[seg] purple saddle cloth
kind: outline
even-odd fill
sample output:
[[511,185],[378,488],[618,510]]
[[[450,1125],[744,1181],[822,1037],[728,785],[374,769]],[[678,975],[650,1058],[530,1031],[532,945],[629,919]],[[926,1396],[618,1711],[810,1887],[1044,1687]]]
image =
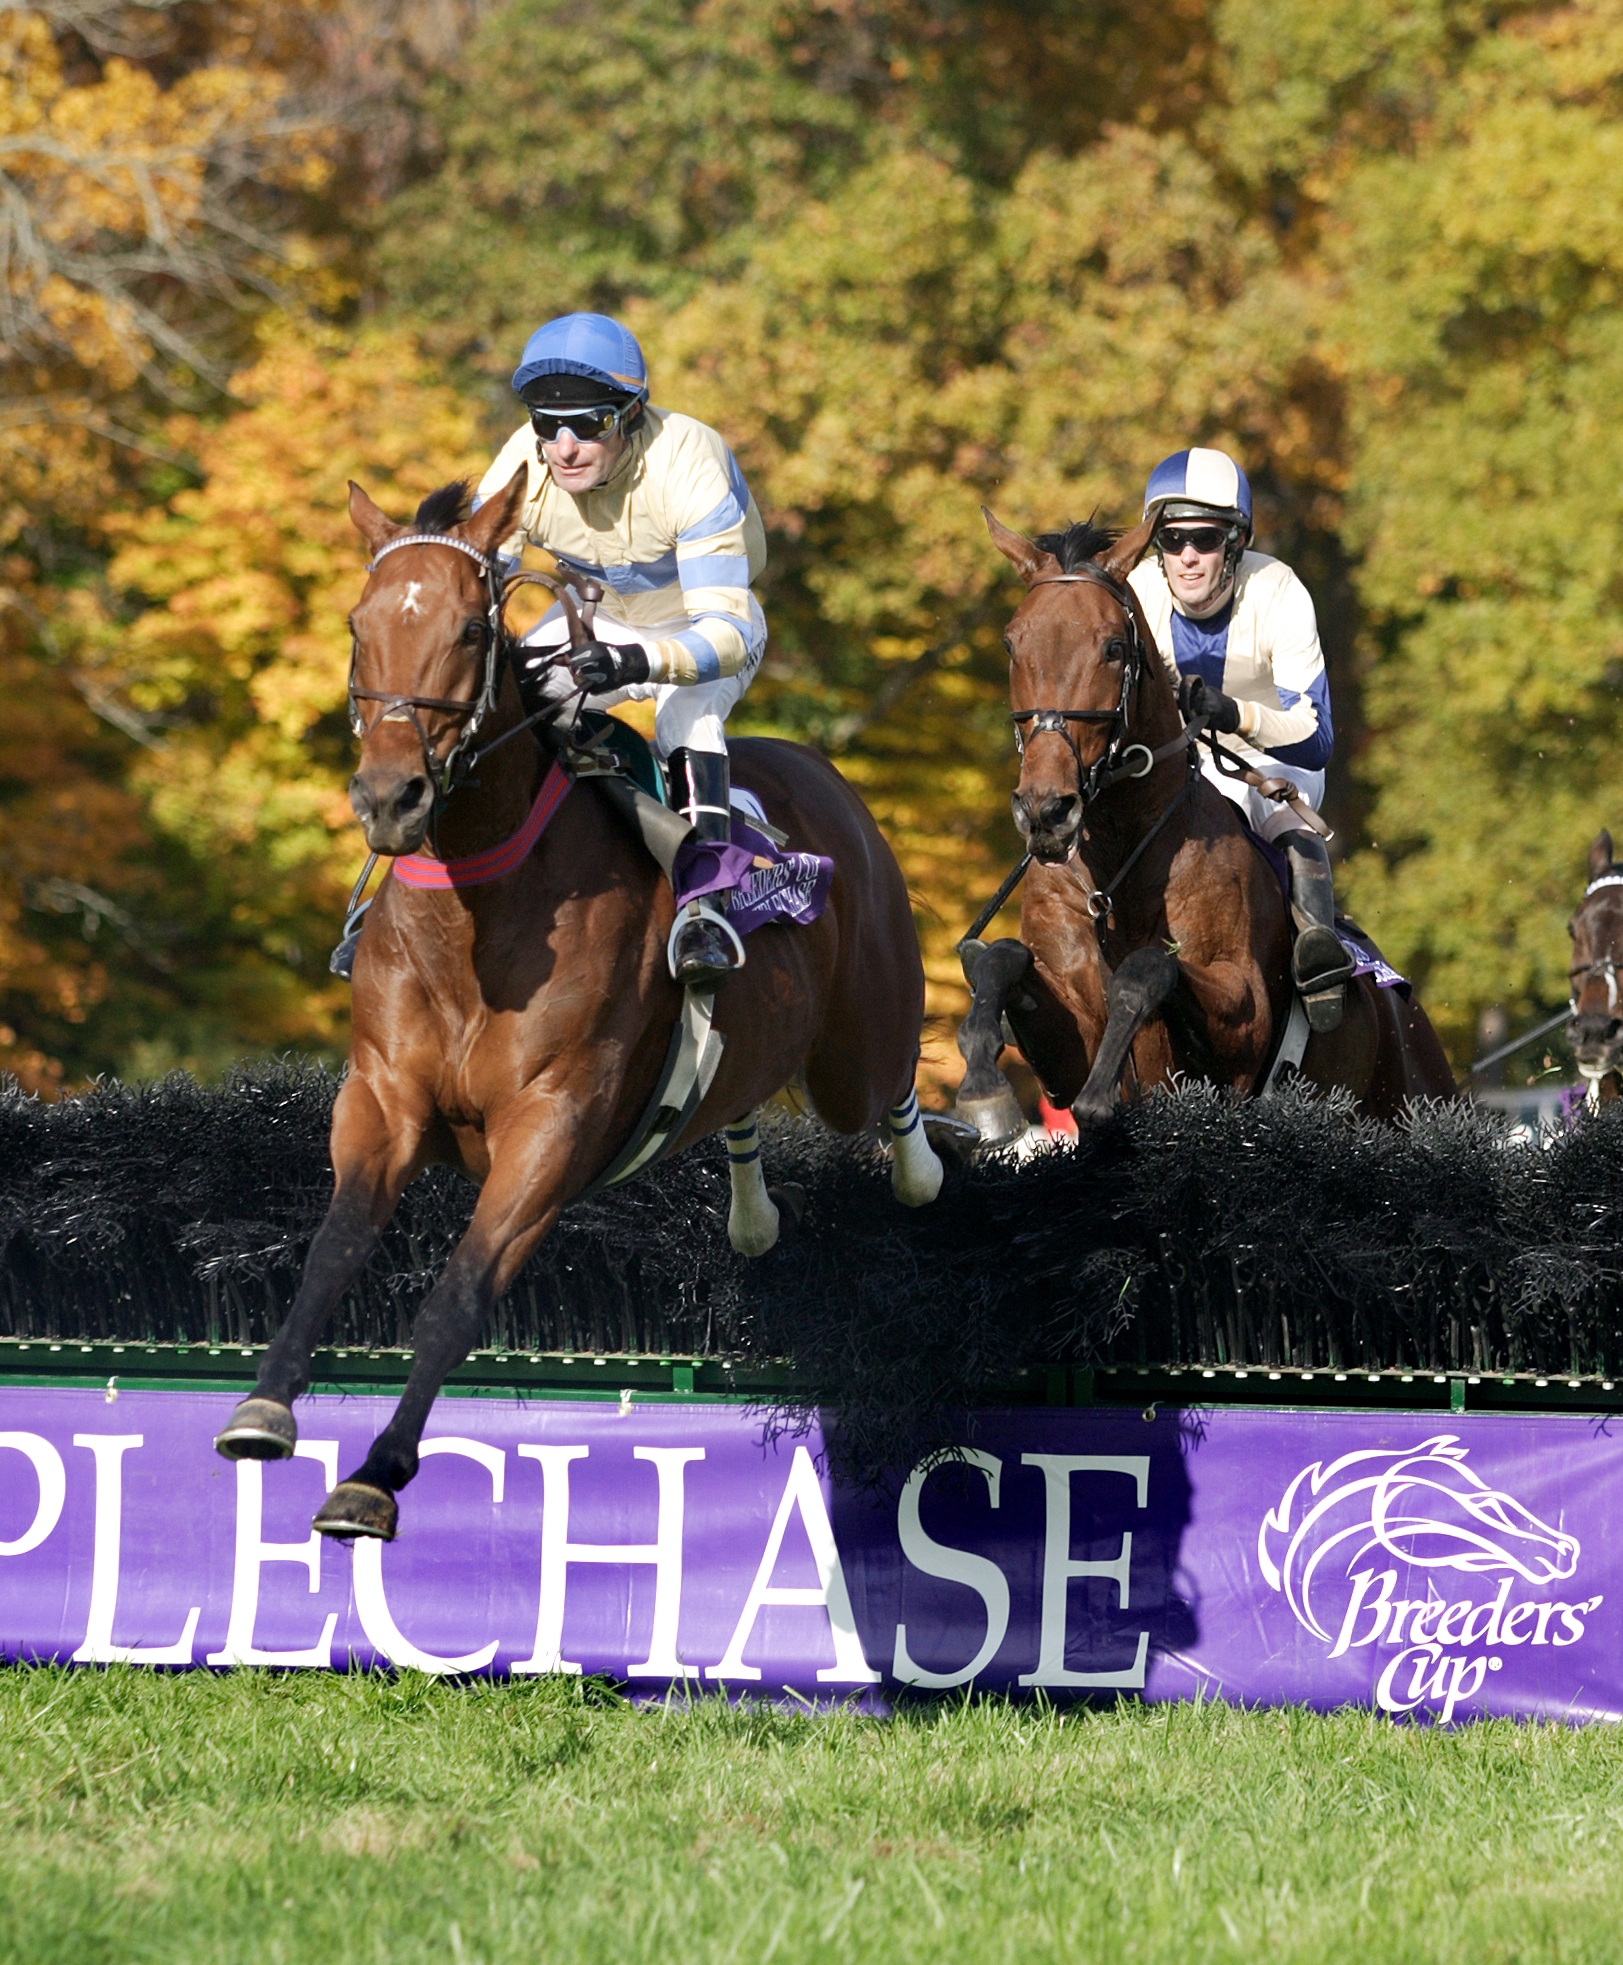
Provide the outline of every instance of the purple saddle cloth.
[[818,919],[826,905],[834,868],[832,859],[812,853],[785,851],[751,825],[747,816],[735,808],[731,813],[731,843],[703,842],[690,836],[679,849],[671,872],[677,906],[729,889],[725,914],[740,937],[769,921],[780,920],[806,925]]
[[[1355,965],[1354,978],[1368,975],[1382,988],[1399,987],[1407,993],[1410,987],[1408,980],[1388,964],[1369,937],[1345,917],[1337,915],[1336,933]],[[1290,901],[1290,882],[1289,863],[1284,852],[1247,827],[1248,837],[1274,873],[1288,908]]]

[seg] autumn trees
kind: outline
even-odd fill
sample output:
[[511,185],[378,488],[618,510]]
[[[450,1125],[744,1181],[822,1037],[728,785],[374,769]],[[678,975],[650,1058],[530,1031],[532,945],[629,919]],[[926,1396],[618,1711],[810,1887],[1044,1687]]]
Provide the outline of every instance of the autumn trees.
[[7,744],[0,752],[0,1059],[45,1079],[341,1041],[345,1000],[323,973],[338,899],[359,858],[343,805],[342,620],[360,572],[341,511],[347,476],[402,513],[426,487],[477,465],[514,418],[504,379],[528,328],[571,305],[621,309],[648,345],[657,398],[715,422],[743,460],[771,529],[769,662],[738,718],[823,744],[869,796],[900,848],[919,903],[937,1014],[956,1009],[951,941],[1012,850],[1000,629],[1010,601],[977,508],[1032,528],[1088,513],[1125,521],[1155,458],[1191,440],[1235,449],[1257,484],[1264,545],[1298,563],[1319,601],[1343,738],[1334,795],[1350,899],[1420,982],[1458,1057],[1484,1002],[1530,1014],[1564,995],[1565,919],[1585,843],[1611,811],[1623,613],[1617,554],[1620,228],[1614,184],[1623,94],[1623,0],[1540,9],[1451,0],[1031,0],[1017,8],[958,0],[470,0],[454,14],[407,0],[314,0],[306,7],[71,3],[3,15],[7,264],[1,352]]

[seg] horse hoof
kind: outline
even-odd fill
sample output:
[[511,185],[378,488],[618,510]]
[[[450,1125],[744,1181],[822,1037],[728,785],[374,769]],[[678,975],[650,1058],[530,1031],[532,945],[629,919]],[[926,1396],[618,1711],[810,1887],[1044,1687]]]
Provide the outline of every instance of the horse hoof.
[[393,1540],[397,1531],[398,1509],[392,1496],[380,1488],[356,1480],[345,1480],[333,1489],[313,1520],[313,1529],[327,1537],[345,1540],[365,1539]]
[[1109,1123],[1118,1109],[1114,1098],[1108,1104],[1095,1106],[1079,1098],[1070,1109],[1080,1134],[1093,1132]]
[[806,1212],[807,1196],[804,1187],[796,1183],[785,1183],[768,1187],[767,1194],[778,1210],[779,1220],[778,1240],[780,1244],[791,1243],[797,1239]]
[[234,1461],[248,1459],[266,1461],[287,1459],[293,1455],[298,1435],[296,1422],[290,1409],[278,1402],[262,1397],[250,1397],[237,1405],[226,1426],[215,1438],[214,1446],[222,1456]]
[[953,1114],[925,1113],[923,1117],[923,1129],[927,1140],[944,1166],[960,1171],[967,1167],[974,1152],[981,1143],[978,1127]]
[[975,1128],[981,1146],[1003,1146],[1023,1137],[1027,1129],[1027,1121],[1010,1087],[1006,1085],[988,1097],[959,1097],[955,1106],[955,1115]]

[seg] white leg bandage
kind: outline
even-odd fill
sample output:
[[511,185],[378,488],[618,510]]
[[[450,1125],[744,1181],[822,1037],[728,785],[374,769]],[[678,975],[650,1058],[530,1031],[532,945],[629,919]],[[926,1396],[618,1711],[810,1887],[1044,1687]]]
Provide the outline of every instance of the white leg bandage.
[[763,1255],[775,1245],[779,1236],[779,1213],[766,1191],[761,1162],[757,1113],[752,1112],[746,1119],[724,1128],[728,1154],[731,1189],[728,1234],[732,1246],[741,1254],[751,1257]]
[[904,1102],[890,1110],[887,1118],[892,1140],[892,1185],[895,1196],[904,1206],[921,1206],[933,1201],[939,1193],[944,1177],[943,1167],[925,1134],[916,1093],[910,1090]]

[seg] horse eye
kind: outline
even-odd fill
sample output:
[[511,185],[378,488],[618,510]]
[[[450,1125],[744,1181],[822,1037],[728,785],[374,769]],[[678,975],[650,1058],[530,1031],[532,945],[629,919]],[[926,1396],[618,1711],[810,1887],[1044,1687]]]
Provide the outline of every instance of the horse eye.
[[461,640],[470,645],[478,645],[483,642],[487,629],[487,624],[481,619],[470,619],[462,632]]
[[1127,650],[1125,641],[1118,637],[1110,639],[1106,644],[1103,652],[1106,660],[1113,662],[1119,662],[1125,660]]

